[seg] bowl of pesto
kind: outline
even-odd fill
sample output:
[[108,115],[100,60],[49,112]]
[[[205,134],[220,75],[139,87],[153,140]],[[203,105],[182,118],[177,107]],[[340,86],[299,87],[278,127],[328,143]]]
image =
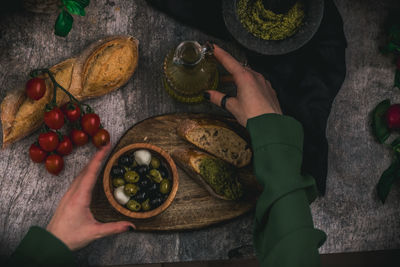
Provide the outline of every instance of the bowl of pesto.
[[[223,15],[226,26],[235,39],[244,46],[253,51],[266,55],[280,55],[289,53],[298,49],[304,45],[312,38],[319,28],[323,16],[324,6],[324,0],[288,0],[279,2],[275,0],[223,0]],[[288,8],[270,8],[274,1],[278,3],[286,2]]]

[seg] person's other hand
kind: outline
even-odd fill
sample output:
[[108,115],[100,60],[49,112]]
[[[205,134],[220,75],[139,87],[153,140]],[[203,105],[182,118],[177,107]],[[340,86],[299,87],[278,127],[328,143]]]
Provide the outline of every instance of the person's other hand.
[[110,148],[110,144],[97,152],[88,164],[74,180],[70,187],[61,200],[50,222],[46,229],[66,244],[72,251],[83,247],[95,240],[109,235],[123,232],[129,230],[129,227],[136,228],[131,222],[124,221],[108,223],[101,223],[95,220],[90,210],[90,205],[92,190],[95,184],[102,161]]
[[[239,62],[228,53],[216,45],[214,45],[214,55],[216,58],[233,77],[233,79],[237,87],[237,96],[228,98],[225,105],[227,110],[232,113],[239,123],[245,127],[248,119],[267,113],[273,113],[282,114],[282,112],[276,94],[269,81],[266,80],[261,74],[254,71],[247,67],[242,66]],[[206,92],[208,92],[210,101],[216,105],[221,106],[221,101],[224,96],[225,95],[217,91],[211,90]]]

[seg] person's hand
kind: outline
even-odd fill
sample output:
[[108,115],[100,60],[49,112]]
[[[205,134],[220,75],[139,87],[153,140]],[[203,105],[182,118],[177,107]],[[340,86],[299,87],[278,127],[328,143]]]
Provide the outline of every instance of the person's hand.
[[108,223],[101,223],[95,220],[90,210],[90,205],[92,190],[95,184],[102,161],[110,148],[110,144],[97,152],[88,164],[75,179],[61,200],[50,222],[46,229],[66,244],[72,251],[83,247],[96,239],[104,237],[109,235],[123,232],[135,227],[131,222],[124,221]]
[[[266,80],[261,74],[254,71],[247,67],[242,66],[241,64],[228,53],[216,45],[214,45],[214,55],[217,59],[233,77],[233,79],[237,87],[237,96],[227,98],[225,108],[232,113],[239,123],[245,127],[248,119],[267,113],[273,113],[282,114],[282,113],[276,94],[269,81]],[[225,94],[213,90],[209,90],[209,100],[216,105],[221,106],[221,101]]]

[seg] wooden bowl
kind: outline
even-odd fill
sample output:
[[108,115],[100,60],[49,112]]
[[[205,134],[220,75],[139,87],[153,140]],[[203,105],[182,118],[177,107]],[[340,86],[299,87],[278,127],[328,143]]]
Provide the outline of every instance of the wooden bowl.
[[[103,185],[105,194],[111,206],[119,212],[128,217],[136,219],[147,219],[155,216],[161,213],[169,207],[174,199],[176,195],[178,189],[179,179],[177,169],[175,164],[169,154],[160,148],[156,146],[146,143],[136,143],[134,144],[128,145],[122,148],[112,155],[106,166],[104,173],[103,180]],[[114,197],[113,191],[114,189],[111,181],[110,172],[112,167],[118,160],[120,156],[127,152],[133,152],[142,149],[147,149],[153,155],[157,156],[160,160],[162,162],[166,163],[169,174],[172,179],[172,187],[168,197],[160,206],[155,209],[143,212],[135,212],[130,210],[118,203]]]

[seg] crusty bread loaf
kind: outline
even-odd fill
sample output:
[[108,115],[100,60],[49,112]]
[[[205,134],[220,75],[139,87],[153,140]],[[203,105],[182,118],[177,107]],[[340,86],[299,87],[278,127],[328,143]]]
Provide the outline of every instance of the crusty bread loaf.
[[218,198],[226,200],[238,200],[243,194],[242,186],[238,180],[236,169],[230,164],[207,153],[192,149],[178,149],[172,152],[172,156],[176,163],[196,181],[205,187],[206,190],[212,195]]
[[204,150],[238,167],[243,167],[247,165],[251,162],[252,152],[248,143],[242,137],[237,134],[221,121],[208,119],[185,119],[180,125],[177,130],[178,134],[187,141]]
[[[135,71],[138,63],[138,46],[139,42],[131,36],[111,36],[100,40],[92,44],[76,57],[68,59],[50,68],[57,82],[75,96],[78,100],[82,100],[103,95],[108,93],[120,87],[126,83]],[[45,79],[47,89],[44,97],[37,101],[32,100],[27,97],[23,88],[11,91],[3,100],[0,107],[0,116],[3,128],[3,147],[4,147],[26,136],[38,128],[43,122],[43,118],[45,106],[51,100],[53,93],[53,86],[48,76],[46,75],[40,77]],[[69,101],[68,96],[60,90],[57,90],[57,104],[61,105]]]

